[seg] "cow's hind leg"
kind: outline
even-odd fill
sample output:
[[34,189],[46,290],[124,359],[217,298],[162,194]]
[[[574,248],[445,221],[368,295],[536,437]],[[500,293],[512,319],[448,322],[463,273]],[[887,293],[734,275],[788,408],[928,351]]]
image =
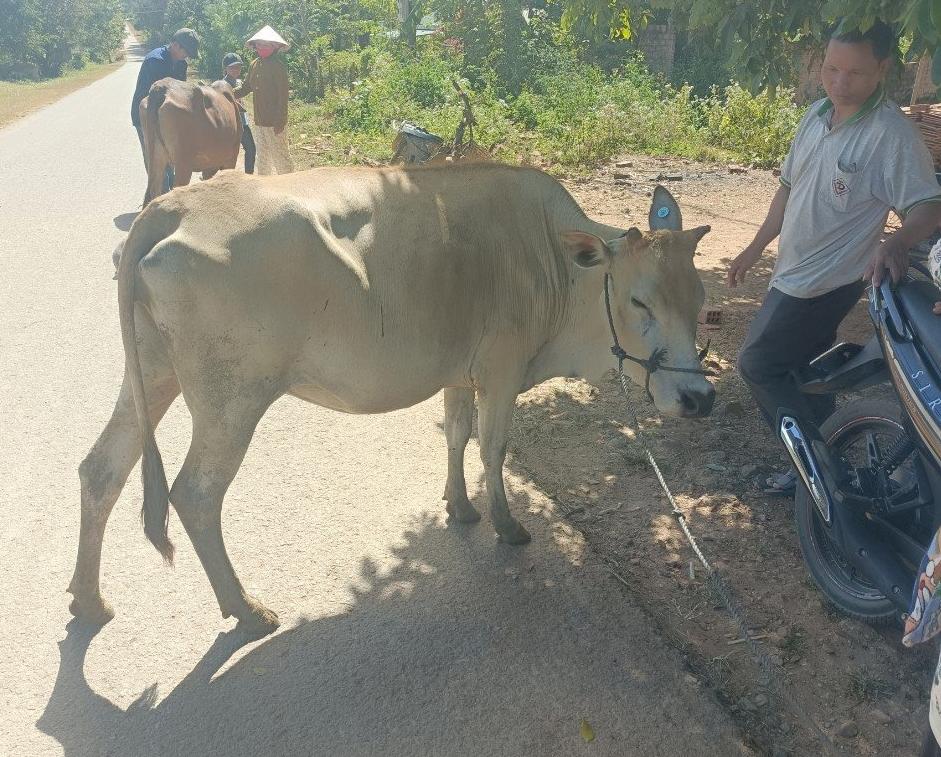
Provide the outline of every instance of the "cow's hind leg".
[[255,637],[270,633],[278,627],[278,617],[245,592],[228,557],[223,540],[221,521],[223,499],[245,455],[256,425],[269,405],[270,399],[253,405],[248,389],[243,392],[235,392],[222,408],[217,405],[212,409],[191,409],[193,416],[193,438],[185,461],[171,489],[170,498],[191,541],[209,579],[224,617],[235,616],[239,621],[239,627]]
[[[105,624],[115,615],[110,606],[102,597],[100,590],[100,564],[103,536],[108,519],[131,471],[141,455],[140,437],[130,384],[125,376],[112,417],[79,468],[81,487],[81,521],[78,551],[75,569],[68,590],[74,596],[69,610],[79,618],[90,623]],[[152,425],[156,426],[179,392],[179,386],[172,372],[168,372],[158,379],[151,373],[147,377],[146,393]]]
[[464,471],[464,455],[466,446],[471,434],[474,405],[474,389],[449,388],[444,390],[445,418],[445,432],[448,448],[448,473],[444,496],[447,513],[458,522],[471,523],[480,521],[480,515],[470,502],[467,495]]
[[479,414],[478,418],[481,453],[484,468],[493,524],[502,541],[516,545],[530,542],[530,534],[510,513],[507,502],[503,477],[503,466],[506,454],[507,436],[512,419],[516,395],[513,382],[505,382],[509,388],[501,388],[494,391],[478,391]]

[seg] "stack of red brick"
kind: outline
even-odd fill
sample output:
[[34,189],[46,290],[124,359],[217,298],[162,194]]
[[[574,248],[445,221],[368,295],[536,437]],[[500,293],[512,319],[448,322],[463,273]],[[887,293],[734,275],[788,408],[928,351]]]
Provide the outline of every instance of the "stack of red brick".
[[903,112],[916,123],[932,155],[936,168],[941,167],[941,104],[924,104],[902,107]]

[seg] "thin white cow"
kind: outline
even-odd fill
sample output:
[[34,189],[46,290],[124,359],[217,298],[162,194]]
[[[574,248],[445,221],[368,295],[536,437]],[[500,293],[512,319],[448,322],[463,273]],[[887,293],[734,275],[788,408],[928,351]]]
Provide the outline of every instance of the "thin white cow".
[[[464,523],[480,519],[466,494],[463,465],[476,395],[479,409],[479,437],[493,524],[503,541],[520,545],[530,537],[508,509],[503,479],[506,438],[517,394],[553,376],[581,376],[596,382],[612,366],[610,330],[604,303],[604,275],[610,274],[611,314],[624,350],[643,359],[655,353],[672,368],[652,372],[632,362],[625,364],[635,382],[646,383],[661,412],[693,418],[710,413],[715,391],[699,370],[694,331],[705,292],[693,264],[694,251],[708,226],[682,232],[679,209],[664,188],[655,192],[652,231],[624,230],[590,221],[559,182],[537,170],[484,164],[408,169],[322,169],[261,179],[231,174],[168,194],[152,202],[134,222],[118,265],[120,319],[126,356],[125,379],[111,420],[80,467],[82,510],[77,564],[70,588],[73,614],[100,624],[114,616],[99,591],[100,545],[108,516],[143,448],[144,531],[168,561],[174,552],[167,536],[169,502],[173,504],[206,571],[224,616],[234,615],[248,632],[262,634],[277,628],[277,616],[245,592],[224,548],[221,526],[222,500],[242,461],[257,423],[272,403],[285,394],[349,413],[380,413],[414,405],[444,389],[448,468],[445,496],[448,515]],[[153,429],[181,390],[193,420],[193,436],[186,460],[169,490]]]

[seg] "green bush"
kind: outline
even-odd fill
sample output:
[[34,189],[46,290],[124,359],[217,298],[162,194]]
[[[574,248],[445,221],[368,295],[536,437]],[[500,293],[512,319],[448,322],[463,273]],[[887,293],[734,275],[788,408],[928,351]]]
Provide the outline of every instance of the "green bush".
[[[741,161],[766,166],[780,163],[802,112],[785,98],[753,97],[736,85],[705,98],[696,98],[691,86],[672,87],[648,72],[639,59],[628,59],[612,75],[560,53],[543,74],[530,76],[516,97],[489,81],[470,91],[477,121],[476,142],[492,150],[497,158],[512,161],[527,160],[562,169],[585,169],[623,151],[684,156],[692,158]],[[384,50],[375,53],[370,73],[350,91],[338,89],[328,93],[320,103],[303,109],[297,127],[306,132],[331,132],[339,149],[332,154],[338,160],[361,159],[384,160],[390,156],[394,121],[412,120],[447,140],[453,137],[464,110],[449,81],[463,70],[461,55],[449,55],[441,44],[430,42],[417,53]]]
[[734,153],[743,161],[766,167],[778,165],[784,158],[804,110],[791,102],[791,92],[779,91],[776,97],[771,97],[767,92],[754,96],[739,85],[731,85],[720,94],[717,90],[703,103],[706,116],[705,130],[710,139]]
[[[292,42],[291,50],[284,55],[293,90],[292,124],[299,134],[331,133],[330,159],[387,159],[390,153],[395,121],[411,120],[450,140],[463,116],[462,105],[450,82],[458,77],[471,95],[478,124],[474,137],[503,160],[527,160],[564,169],[583,169],[620,152],[641,152],[774,165],[782,159],[801,113],[783,97],[752,96],[729,81],[723,60],[715,52],[713,31],[682,35],[672,84],[648,71],[631,40],[602,42],[580,33],[588,17],[567,27],[561,21],[564,6],[552,0],[532,0],[525,20],[517,0],[424,0],[417,7],[436,16],[442,34],[422,38],[413,50],[394,39],[395,3],[380,0],[122,0],[161,42],[180,26],[193,26],[203,38],[199,66],[204,77],[219,77],[223,53],[244,48],[244,41],[263,24],[271,24]],[[73,0],[76,4],[114,4],[121,0]],[[72,0],[28,0],[32,3],[67,4]],[[28,3],[24,0],[0,0],[4,3]]]

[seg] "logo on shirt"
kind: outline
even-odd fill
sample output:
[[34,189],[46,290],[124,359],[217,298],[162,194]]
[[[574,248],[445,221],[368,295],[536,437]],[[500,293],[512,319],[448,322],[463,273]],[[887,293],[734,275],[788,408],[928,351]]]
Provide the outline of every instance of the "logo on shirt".
[[833,191],[836,196],[841,196],[849,192],[849,187],[844,180],[840,177],[835,177],[832,182]]

